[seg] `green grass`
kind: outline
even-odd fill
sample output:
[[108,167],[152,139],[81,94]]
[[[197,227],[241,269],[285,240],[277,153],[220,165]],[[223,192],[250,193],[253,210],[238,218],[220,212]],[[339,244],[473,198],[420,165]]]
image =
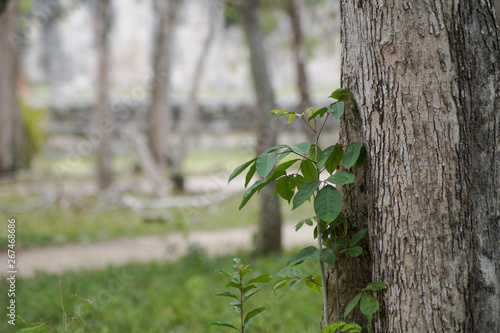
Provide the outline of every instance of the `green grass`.
[[[134,212],[128,209],[115,210],[102,213],[95,213],[84,207],[96,205],[91,198],[88,203],[80,202],[81,207],[71,207],[67,209],[55,207],[10,215],[4,212],[0,213],[0,221],[6,221],[11,217],[15,217],[17,222],[17,228],[16,232],[18,245],[30,246],[52,244],[62,244],[72,242],[89,242],[141,235],[150,235],[175,231],[190,231],[242,226],[255,224],[258,210],[258,201],[250,202],[244,213],[239,212],[238,206],[241,199],[238,195],[219,205],[209,207],[175,208],[152,213],[142,212]],[[5,247],[7,243],[7,227],[0,231],[0,247]],[[148,223],[148,219],[153,221]]]
[[[87,202],[81,201],[78,206],[65,209],[56,206],[46,209],[14,214],[0,212],[0,220],[5,227],[8,218],[15,217],[17,222],[16,235],[17,245],[26,246],[38,246],[70,243],[75,242],[91,242],[143,235],[149,235],[164,234],[175,231],[184,231],[207,230],[256,225],[258,218],[258,211],[259,203],[257,198],[249,202],[241,212],[238,208],[242,196],[238,195],[222,203],[207,207],[175,208],[152,213],[144,212],[137,212],[127,209],[114,210],[101,213],[93,213],[91,207],[97,204],[95,198],[89,198]],[[311,212],[311,208],[305,205],[291,212],[287,206],[287,202],[282,202],[283,218],[287,221],[298,221],[308,216]],[[7,228],[3,227],[0,231],[0,248],[5,248],[7,244]]]
[[[214,272],[219,267],[232,272],[232,261],[230,256],[214,259],[208,258],[202,255],[202,250],[193,250],[190,254],[176,263],[163,263],[139,264],[78,274],[66,273],[61,276],[63,306],[68,316],[69,327],[68,332],[80,332],[81,318],[90,326],[84,332],[171,332],[231,332],[229,329],[207,326],[208,321],[223,320],[237,323],[236,315],[228,304],[228,298],[214,296],[215,293],[225,290],[226,278]],[[258,316],[248,332],[318,332],[321,315],[321,296],[303,285],[296,286],[293,290],[287,287],[274,294],[270,290],[272,283],[262,286],[262,291],[255,295],[250,302],[252,307],[266,306],[270,309]],[[38,274],[34,279],[18,279],[16,285],[16,312],[31,324],[43,322],[62,332],[62,314],[59,287],[59,277],[55,275]],[[286,263],[288,256],[274,256],[256,259],[243,254],[239,256],[246,263],[250,263],[253,269],[252,276],[259,274],[268,273],[274,276]],[[15,329],[3,319],[0,324],[0,332],[15,332],[24,327],[19,319]],[[5,318],[6,293],[2,292],[0,298],[2,318]],[[1,290],[8,290],[7,281],[1,278],[0,283]],[[308,270],[317,269],[305,263],[303,269]]]

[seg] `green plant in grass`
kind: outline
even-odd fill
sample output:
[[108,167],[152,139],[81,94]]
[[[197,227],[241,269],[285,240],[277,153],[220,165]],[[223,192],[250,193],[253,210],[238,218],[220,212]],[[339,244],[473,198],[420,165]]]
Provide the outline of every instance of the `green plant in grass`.
[[236,294],[229,291],[220,292],[215,295],[219,296],[228,297],[236,300],[229,303],[238,315],[240,320],[239,327],[224,321],[213,321],[208,324],[231,328],[241,333],[245,333],[256,316],[267,309],[266,307],[260,307],[247,311],[245,306],[247,303],[248,299],[261,290],[257,288],[256,283],[269,283],[273,278],[267,274],[260,275],[245,282],[243,277],[252,270],[248,267],[251,265],[243,265],[240,259],[235,258],[233,261],[234,272],[230,273],[222,269],[217,270],[218,273],[228,277],[230,281],[226,285],[227,288],[234,288],[238,290]]
[[[257,157],[246,162],[235,169],[228,179],[229,182],[248,169],[245,179],[245,187],[248,187],[239,206],[241,210],[257,192],[269,184],[275,183],[275,194],[292,204],[292,211],[309,201],[314,209],[314,216],[304,219],[297,223],[296,231],[305,225],[314,226],[314,235],[319,245],[306,247],[290,258],[286,268],[278,273],[279,279],[272,285],[275,291],[289,284],[293,286],[303,281],[308,287],[321,292],[323,300],[323,326],[327,329],[327,291],[325,271],[325,264],[335,265],[336,258],[341,255],[360,256],[363,250],[358,244],[368,229],[361,229],[353,236],[348,235],[348,222],[342,212],[342,198],[336,186],[347,186],[355,182],[355,175],[349,171],[361,167],[366,157],[366,148],[359,142],[351,142],[345,151],[338,143],[323,149],[319,146],[319,139],[327,121],[331,116],[339,121],[344,112],[346,103],[351,102],[355,118],[357,116],[356,103],[347,89],[337,89],[329,97],[336,100],[328,106],[321,108],[311,108],[302,113],[283,110],[273,110],[270,115],[279,117],[287,116],[289,125],[295,120],[300,119],[315,133],[315,143],[303,142],[292,145],[281,144],[270,148]],[[346,317],[361,299],[360,310],[369,317],[369,330],[371,325],[371,316],[379,309],[379,302],[370,291],[385,289],[386,285],[381,281],[374,281],[350,302],[345,312]],[[307,260],[320,263],[320,275],[301,277],[296,267]],[[256,174],[262,177],[249,185]],[[342,326],[339,318],[336,329]],[[345,328],[356,330],[356,326]]]

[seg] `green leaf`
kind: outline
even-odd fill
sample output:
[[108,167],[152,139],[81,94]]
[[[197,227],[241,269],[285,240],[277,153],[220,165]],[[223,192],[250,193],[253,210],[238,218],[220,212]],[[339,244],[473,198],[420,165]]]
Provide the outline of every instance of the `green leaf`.
[[311,146],[309,142],[303,142],[294,145],[290,147],[291,150],[296,153],[302,156],[307,156],[308,153],[310,149],[310,145]]
[[361,247],[357,246],[354,247],[350,249],[349,248],[348,254],[353,257],[355,257],[359,256],[362,252],[363,251]]
[[373,281],[365,288],[362,290],[380,290],[388,288],[384,281]]
[[366,158],[367,153],[366,148],[364,145],[361,148],[360,154],[355,164],[355,168],[359,168],[364,162]]
[[250,290],[257,288],[255,285],[251,284],[249,284],[247,283],[245,287],[245,288],[242,289],[241,293],[244,294],[248,292]]
[[292,152],[290,149],[290,147],[286,146],[289,148],[281,152],[277,153],[280,156],[277,159],[277,163],[278,163]]
[[317,180],[318,176],[317,175],[317,170],[315,164],[310,160],[306,159],[301,163],[300,168],[300,170],[306,182],[309,182]]
[[272,276],[268,274],[263,274],[247,282],[248,284],[255,283],[267,283],[271,281],[272,280]]
[[237,331],[239,331],[240,330],[233,325],[229,323],[221,321],[212,321],[208,323],[208,325],[212,325],[226,327],[232,328],[236,330]]
[[279,271],[277,275],[280,277],[284,277],[295,278],[300,276],[300,272],[294,267],[293,267],[288,266]]
[[344,153],[340,145],[336,144],[333,149],[332,153],[329,156],[325,163],[325,169],[331,174],[335,171],[341,162],[343,157],[343,153]]
[[294,195],[295,191],[295,184],[293,180],[285,177],[286,178],[281,178],[276,181],[275,193],[279,194],[282,198],[286,200],[287,200],[289,204]]
[[348,242],[345,238],[337,237],[337,238],[332,240],[331,242],[334,250],[337,249],[342,249],[347,247],[348,243]]
[[355,178],[354,174],[345,171],[341,171],[334,174],[326,179],[327,182],[340,185],[348,184],[353,183]]
[[379,302],[372,294],[368,293],[364,293],[362,297],[361,298],[360,305],[360,309],[362,313],[368,316],[373,314],[378,310],[379,306]]
[[257,158],[255,158],[251,160],[246,162],[235,169],[230,176],[229,175],[228,182],[229,182],[237,176],[242,172],[249,166],[257,160]]
[[260,190],[264,185],[265,187],[265,182],[261,180],[258,180],[249,188],[247,190],[244,194],[243,198],[241,204],[240,202],[239,210],[241,210],[256,192]]
[[229,281],[225,286],[226,287],[233,287],[239,290],[241,286],[237,283],[233,281]]
[[291,279],[287,277],[277,281],[273,284],[273,288],[272,289],[274,293],[279,289],[280,289],[286,286]]
[[274,167],[274,165],[276,161],[276,157],[275,153],[263,153],[257,158],[256,165],[256,169],[258,174],[265,178],[267,177]]
[[245,316],[244,323],[243,331],[245,331],[256,316],[267,309],[266,307],[260,307],[251,311]]
[[332,93],[329,97],[329,98],[333,98],[339,100],[343,100],[350,96],[351,95],[348,89],[339,88],[333,92]]
[[331,104],[329,109],[331,110],[332,115],[335,119],[339,120],[342,115],[344,112],[345,107],[345,103],[343,101],[339,101],[339,102]]
[[246,188],[254,175],[256,171],[256,163],[252,164],[246,176],[245,185]]
[[336,169],[342,159],[343,151],[340,145],[338,143],[328,147],[319,154],[318,159],[318,167],[321,171],[324,168],[328,167],[327,171],[333,167],[333,170]]
[[270,113],[271,116],[276,116],[278,117],[283,115],[287,113],[288,112],[287,110],[283,110],[275,109],[276,110],[272,110]]
[[296,232],[300,230],[304,224],[306,224],[312,226],[313,224],[312,220],[309,218],[299,221],[295,226],[295,230]]
[[336,330],[341,327],[342,327],[347,324],[343,321],[341,321],[325,327],[324,327],[321,332],[324,332],[329,333]]
[[220,296],[229,297],[237,299],[240,299],[237,296],[229,292],[225,291],[226,292],[221,292],[216,294],[216,296]]
[[228,277],[231,277],[231,274],[225,270],[223,269],[217,269],[215,272],[219,274],[224,275]]
[[344,318],[351,312],[356,305],[360,299],[362,297],[363,293],[360,293],[354,297],[349,303],[346,308],[344,314]]
[[311,280],[305,280],[305,285],[311,289],[317,291],[321,294],[322,292],[321,280],[321,276],[316,276],[318,277],[311,278]]
[[290,146],[283,144],[279,144],[281,145],[277,145],[270,148],[263,152],[264,153],[269,153],[274,152],[283,148],[287,148]]
[[294,159],[292,160],[291,160],[284,162],[283,163],[278,165],[273,173],[279,171],[285,171],[294,164],[301,159]]
[[42,324],[38,324],[38,325],[26,328],[23,328],[19,331],[24,332],[40,332],[44,331],[44,330],[49,327],[44,323],[40,323]]
[[367,231],[367,229],[366,228],[358,231],[352,238],[350,244],[351,247],[357,244],[365,234]]
[[323,250],[320,255],[320,260],[331,265],[333,265],[335,261],[335,253],[330,249],[325,249],[327,250]]
[[352,98],[352,95],[350,99],[353,107],[354,120],[355,119],[356,121],[358,112],[357,105],[357,104],[353,97]]
[[296,209],[309,199],[313,193],[317,190],[321,183],[321,182],[316,180],[308,183],[302,186],[297,192],[297,193],[293,199],[293,206],[292,210]]
[[295,115],[297,114],[293,113],[289,115],[289,121],[288,119],[289,127],[295,118],[297,116]]
[[308,119],[308,122],[317,117],[323,118],[325,113],[329,110],[328,109],[327,107],[322,107],[324,108],[315,108],[317,109],[313,112],[311,114]]
[[342,205],[342,199],[340,194],[336,188],[332,186],[324,186],[318,193],[314,201],[314,209],[318,217],[322,220],[328,223],[332,222],[339,215]]
[[349,146],[342,159],[342,165],[347,169],[348,169],[354,165],[358,159],[360,155],[361,147],[361,143],[359,142],[354,142]]
[[247,293],[243,296],[243,302],[246,302],[249,298],[261,290],[258,289],[255,289]]
[[308,258],[312,256],[317,249],[317,248],[313,246],[309,246],[305,248],[304,248],[298,253],[292,256],[287,263],[287,266],[297,265],[302,263],[303,262]]

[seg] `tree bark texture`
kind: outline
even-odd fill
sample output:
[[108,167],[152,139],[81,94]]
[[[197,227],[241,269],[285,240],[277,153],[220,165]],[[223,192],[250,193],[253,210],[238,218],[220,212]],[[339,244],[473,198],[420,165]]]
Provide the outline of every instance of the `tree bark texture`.
[[18,1],[11,1],[6,3],[3,11],[0,15],[0,173],[9,173],[20,167],[24,164],[23,142],[24,138],[23,131],[22,119],[19,106],[17,87],[17,81],[19,64],[18,61],[18,46],[15,44],[18,36]]
[[[257,128],[257,148],[257,155],[276,144],[276,133],[269,125],[268,115],[275,107],[274,95],[268,70],[263,40],[263,34],[258,11],[259,5],[258,0],[244,0],[235,5],[239,16],[241,18],[244,32],[246,37],[250,52],[250,65],[253,79],[254,89],[257,100],[257,112],[256,116]],[[281,215],[279,201],[276,199],[272,200],[274,193],[274,186],[267,186],[260,191],[261,208],[260,212],[259,229],[256,252],[261,253],[280,252],[282,248],[281,241]]]
[[500,27],[500,0],[495,0],[496,17],[497,26],[498,24]]
[[173,159],[173,174],[172,179],[174,183],[174,188],[180,192],[184,192],[184,180],[183,169],[185,157],[188,150],[188,145],[190,136],[197,121],[199,111],[198,94],[203,72],[208,55],[215,33],[215,25],[218,12],[216,12],[217,7],[211,0],[208,6],[210,6],[208,29],[201,51],[196,62],[194,74],[186,109],[181,113],[178,134],[178,142],[176,145],[176,155]]
[[[373,324],[378,332],[500,332],[500,150],[500,59],[499,32],[495,24],[493,3],[467,0],[433,1],[375,1],[341,0],[342,32],[342,86],[352,92],[359,111],[357,118],[347,111],[341,126],[341,142],[344,146],[353,141],[362,141],[367,150],[367,160],[359,172],[358,183],[342,188],[346,216],[354,230],[368,225],[371,260],[362,261],[359,278],[353,281],[343,280],[342,288],[353,289],[363,284],[371,270],[371,280],[383,280],[389,289],[378,294],[382,306]],[[336,320],[336,311],[332,311],[331,322]],[[340,266],[341,273],[350,267]]]
[[148,119],[148,144],[153,155],[160,168],[165,168],[167,164],[165,138],[171,127],[171,110],[169,101],[171,56],[173,37],[173,30],[175,25],[176,11],[180,0],[156,0],[155,7],[157,18],[157,22],[155,27],[153,69],[154,71],[154,77],[151,90],[151,101]]
[[112,182],[112,161],[110,145],[111,143],[111,131],[112,117],[109,98],[109,46],[110,14],[110,0],[98,0],[96,3],[96,19],[95,23],[96,31],[96,48],[97,52],[96,93],[94,116],[96,129],[99,129],[102,138],[97,148],[98,163],[97,168],[98,188],[102,190],[109,188]]

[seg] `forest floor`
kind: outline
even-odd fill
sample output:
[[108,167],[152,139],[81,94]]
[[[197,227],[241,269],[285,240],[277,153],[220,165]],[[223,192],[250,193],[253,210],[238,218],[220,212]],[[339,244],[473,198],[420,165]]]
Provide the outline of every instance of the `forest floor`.
[[[251,227],[226,228],[213,230],[179,231],[159,235],[141,236],[96,242],[21,248],[16,249],[16,264],[19,277],[33,277],[37,272],[56,273],[67,271],[79,271],[103,268],[109,265],[117,266],[135,262],[168,261],[175,261],[188,253],[193,248],[198,248],[210,256],[215,256],[235,253],[239,250],[251,250],[256,231],[256,226]],[[161,199],[162,206],[177,207],[185,207],[195,204],[214,204],[229,197],[240,193],[243,188],[242,180],[238,180],[228,185],[215,184],[213,178],[191,179],[186,183],[187,187],[192,193],[208,187],[219,189],[212,195],[205,194],[190,196],[172,196]],[[314,244],[311,229],[304,228],[295,233],[294,223],[285,223],[282,228],[282,235],[283,247],[287,249],[305,245]],[[7,263],[7,250],[0,254],[0,262]],[[20,183],[12,189],[16,192],[20,192],[24,184]],[[9,270],[5,269],[0,274],[4,274]]]
[[[165,235],[155,236],[144,236],[110,241],[82,244],[72,244],[61,246],[51,246],[36,248],[28,248],[17,251],[17,268],[19,277],[33,277],[37,272],[58,273],[66,271],[76,271],[104,268],[109,265],[117,266],[135,262],[166,261],[174,261],[187,254],[191,248],[198,248],[210,256],[215,256],[234,253],[240,250],[251,250],[255,228],[244,227],[220,230],[200,231],[189,233],[176,232]],[[283,224],[283,247],[287,249],[313,243],[311,230],[302,229],[295,233],[294,224]],[[0,256],[0,262],[7,262],[7,254],[3,252]]]

